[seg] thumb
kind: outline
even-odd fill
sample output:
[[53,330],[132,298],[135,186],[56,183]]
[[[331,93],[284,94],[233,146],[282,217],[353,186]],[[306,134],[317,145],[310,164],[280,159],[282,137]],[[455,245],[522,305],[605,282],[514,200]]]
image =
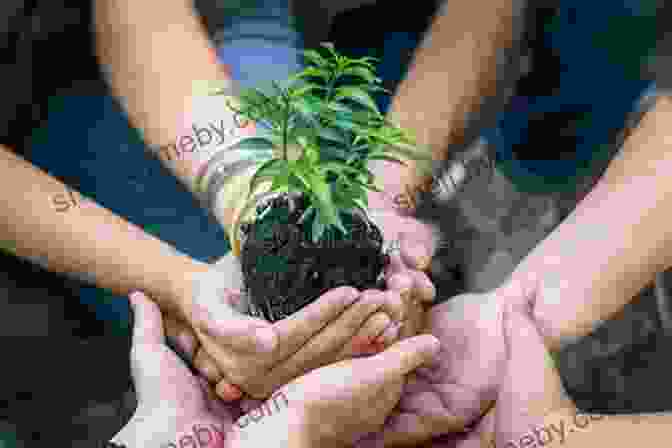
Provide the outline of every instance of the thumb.
[[399,234],[400,256],[405,265],[409,266],[421,271],[425,271],[430,265],[432,256],[436,248],[436,231],[432,228],[428,229],[420,229],[416,232],[407,232]]
[[226,276],[217,268],[200,273],[196,279],[193,297],[192,314],[194,321],[194,326],[216,340],[215,344],[226,347],[230,347],[234,350],[246,352],[263,352],[272,351],[277,344],[277,337],[271,323],[242,313],[235,308],[244,300],[240,293],[223,285],[223,280],[228,284],[231,279]]
[[544,339],[530,315],[529,309],[519,306],[514,306],[505,311],[503,322],[505,343],[507,350],[507,359],[506,370],[497,401],[497,428],[498,440],[505,442],[509,440],[516,440],[533,426],[542,422],[544,416],[554,411],[573,406],[564,391],[561,378],[555,366],[555,362],[544,343]]
[[439,352],[440,348],[440,343],[437,338],[428,334],[426,334],[402,340],[380,353],[367,359],[372,365],[372,371],[379,371],[383,369],[386,375],[393,376],[405,376],[417,368],[424,364],[429,364]]
[[165,336],[161,313],[157,305],[153,301],[149,300],[145,294],[139,291],[134,291],[129,296],[129,298],[133,312],[133,346],[141,346],[147,344],[162,345],[165,340]]

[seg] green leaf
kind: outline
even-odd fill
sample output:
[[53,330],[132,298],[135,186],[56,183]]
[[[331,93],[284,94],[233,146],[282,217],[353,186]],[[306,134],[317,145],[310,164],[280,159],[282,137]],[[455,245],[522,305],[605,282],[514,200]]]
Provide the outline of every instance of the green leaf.
[[318,213],[313,220],[311,232],[312,234],[312,239],[314,243],[318,242],[322,236],[326,228],[321,219],[319,213]]
[[330,127],[322,127],[318,132],[318,136],[323,139],[332,142],[339,143],[343,145],[347,145],[347,140],[343,134],[335,129]]
[[367,158],[369,160],[384,160],[402,165],[407,166],[407,162],[401,159],[396,158],[389,155],[379,153],[375,153],[373,154],[369,154]]
[[321,145],[320,150],[321,160],[327,161],[336,159],[337,160],[343,160],[343,161],[347,158],[348,154],[347,150],[343,147],[334,145]]
[[317,90],[326,90],[326,87],[321,86],[317,84],[312,83],[308,83],[290,91],[290,95],[295,98],[303,97],[308,93]]
[[315,50],[310,49],[303,51],[303,55],[307,62],[311,63],[319,67],[328,67],[329,63],[326,59]]
[[255,190],[261,183],[269,180],[273,181],[277,179],[279,183],[283,182],[288,183],[284,180],[288,178],[288,164],[286,160],[278,159],[273,159],[263,163],[259,169],[255,173],[250,182],[248,197],[252,195]]
[[352,66],[348,67],[341,72],[339,76],[351,76],[358,77],[363,79],[369,83],[375,83],[377,78],[376,77],[371,70],[366,67],[362,66]]
[[340,174],[344,173],[359,174],[361,171],[353,168],[344,163],[340,162],[332,161],[334,162],[327,162],[323,163],[318,166],[318,170],[325,173],[328,172],[332,172],[340,175]]
[[375,102],[372,98],[367,92],[362,89],[358,87],[348,86],[344,86],[336,89],[335,94],[336,92],[335,98],[336,100],[347,99],[358,103],[362,105],[379,114],[378,108]]
[[319,44],[321,45],[320,46],[328,50],[332,57],[336,59],[340,57],[340,55],[336,52],[334,44],[330,42],[323,42]]
[[303,70],[291,76],[289,79],[290,82],[295,82],[303,79],[304,78],[309,78],[313,77],[320,78],[326,81],[329,80],[331,75],[329,71],[322,68],[314,67],[309,66]]
[[309,179],[310,189],[317,203],[314,204],[319,211],[324,225],[332,225],[336,227],[344,233],[347,233],[342,223],[337,210],[334,205],[330,187],[324,178],[313,173],[307,173]]
[[418,149],[418,147],[404,143],[393,142],[389,142],[390,147],[385,152],[391,153],[395,153],[401,154],[406,157],[411,159],[418,160],[432,160],[432,154],[427,150]]
[[364,57],[357,59],[348,59],[345,65],[347,67],[349,67],[355,65],[362,65],[367,67],[371,69],[375,69],[375,66],[371,63],[374,62],[378,62],[379,58],[367,56],[368,57]]
[[250,136],[242,139],[230,146],[227,150],[238,150],[256,152],[268,152],[272,155],[274,145],[270,138],[258,136]]

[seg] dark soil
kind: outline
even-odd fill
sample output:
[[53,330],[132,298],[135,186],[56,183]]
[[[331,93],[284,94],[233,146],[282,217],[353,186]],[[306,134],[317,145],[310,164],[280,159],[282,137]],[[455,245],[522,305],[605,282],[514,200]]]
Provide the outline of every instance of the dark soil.
[[252,314],[259,315],[272,322],[282,319],[301,309],[329,290],[341,286],[350,286],[360,289],[383,288],[381,274],[390,259],[382,250],[383,238],[378,227],[361,216],[343,213],[341,217],[349,235],[344,236],[337,230],[327,230],[316,244],[312,240],[312,218],[299,222],[308,205],[304,197],[292,198],[293,208],[288,195],[283,195],[275,198],[257,208],[258,215],[267,209],[263,217],[253,223],[242,226],[243,238],[241,257],[246,292],[253,307]]

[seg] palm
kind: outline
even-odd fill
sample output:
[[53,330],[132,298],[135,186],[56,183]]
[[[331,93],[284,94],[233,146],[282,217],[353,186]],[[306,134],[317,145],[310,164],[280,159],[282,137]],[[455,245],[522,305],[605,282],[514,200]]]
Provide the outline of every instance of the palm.
[[502,330],[502,314],[493,293],[460,295],[445,303],[432,308],[427,317],[427,331],[439,339],[441,343],[441,351],[434,366],[421,368],[409,377],[399,404],[389,419],[381,436],[390,444],[416,444],[447,433],[461,430],[481,416],[494,401],[497,393],[498,379],[501,374],[506,356]]
[[174,352],[164,344],[137,344],[132,351],[132,367],[139,403],[147,403],[151,406],[161,409],[163,426],[169,428],[179,428],[186,424],[195,421],[203,422],[212,421],[228,426],[232,424],[239,411],[218,401],[205,381],[194,376]]

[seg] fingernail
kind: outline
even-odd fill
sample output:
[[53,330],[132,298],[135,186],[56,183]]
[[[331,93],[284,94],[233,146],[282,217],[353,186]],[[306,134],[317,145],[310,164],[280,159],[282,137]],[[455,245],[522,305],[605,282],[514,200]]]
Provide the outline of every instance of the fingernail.
[[242,391],[237,387],[227,383],[223,384],[221,383],[216,387],[218,395],[224,400],[228,402],[237,400],[242,397]]
[[277,337],[275,332],[272,328],[266,327],[255,330],[255,335],[257,341],[259,349],[266,351],[271,351],[275,349],[277,342]]
[[421,271],[425,271],[430,267],[431,263],[431,257],[427,256],[422,256],[417,258],[417,262],[416,265],[417,269]]

